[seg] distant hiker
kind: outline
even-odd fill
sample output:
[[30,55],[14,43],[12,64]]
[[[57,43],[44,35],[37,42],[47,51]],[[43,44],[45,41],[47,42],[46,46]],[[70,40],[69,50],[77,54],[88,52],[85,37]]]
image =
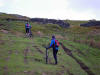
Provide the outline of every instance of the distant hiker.
[[29,36],[31,32],[31,26],[28,22],[25,24],[26,34],[28,36]]
[[58,40],[56,40],[55,36],[52,36],[51,42],[49,47],[45,48],[48,49],[52,47],[53,49],[53,55],[55,60],[55,64],[59,63],[57,61],[57,55],[59,44]]

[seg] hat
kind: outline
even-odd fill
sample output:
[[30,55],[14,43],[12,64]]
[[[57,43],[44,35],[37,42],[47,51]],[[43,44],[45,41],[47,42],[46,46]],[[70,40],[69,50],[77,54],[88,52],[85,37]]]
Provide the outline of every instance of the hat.
[[55,36],[53,34],[52,38],[55,39]]

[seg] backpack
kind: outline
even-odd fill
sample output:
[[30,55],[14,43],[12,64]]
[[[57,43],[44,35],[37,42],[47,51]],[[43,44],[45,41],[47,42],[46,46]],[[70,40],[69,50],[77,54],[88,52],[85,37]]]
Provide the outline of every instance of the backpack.
[[59,43],[58,40],[55,40],[55,44],[54,47],[59,47]]
[[29,24],[27,24],[27,27],[29,27]]

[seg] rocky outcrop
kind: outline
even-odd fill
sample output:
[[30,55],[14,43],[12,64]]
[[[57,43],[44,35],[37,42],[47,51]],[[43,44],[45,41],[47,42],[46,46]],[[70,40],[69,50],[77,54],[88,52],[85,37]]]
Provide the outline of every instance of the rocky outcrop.
[[89,21],[88,23],[80,24],[80,26],[87,27],[96,26],[100,26],[100,21]]
[[49,19],[37,18],[31,18],[33,19],[29,19],[31,20],[29,21],[36,22],[44,24],[49,24],[47,23],[53,24],[57,24],[62,27],[67,28],[71,25],[68,23],[66,23],[62,20]]

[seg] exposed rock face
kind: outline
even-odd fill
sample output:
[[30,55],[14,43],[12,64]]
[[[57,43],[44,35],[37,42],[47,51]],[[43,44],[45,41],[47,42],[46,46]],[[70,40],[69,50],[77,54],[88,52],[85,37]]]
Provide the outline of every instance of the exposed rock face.
[[66,23],[62,20],[49,19],[37,18],[33,18],[29,20],[33,22],[38,22],[44,24],[48,24],[49,23],[53,24],[57,24],[62,27],[67,28],[71,25],[68,23]]
[[80,24],[80,26],[87,27],[96,26],[100,26],[100,21],[89,21],[88,23]]

